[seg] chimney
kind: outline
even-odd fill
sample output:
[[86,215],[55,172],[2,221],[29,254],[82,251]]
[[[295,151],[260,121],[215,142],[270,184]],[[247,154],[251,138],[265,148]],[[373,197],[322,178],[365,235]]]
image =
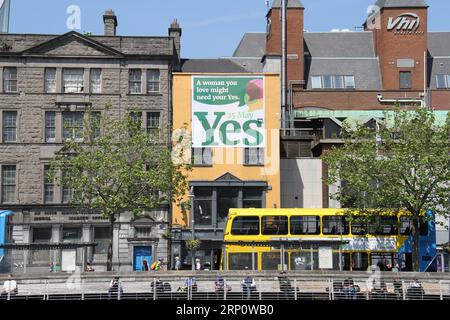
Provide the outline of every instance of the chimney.
[[181,58],[181,40],[182,30],[176,18],[171,24],[168,30],[169,34],[170,37],[173,38],[175,48],[179,58]]
[[118,24],[116,15],[112,9],[108,9],[105,13],[103,17],[105,30],[104,33],[105,36],[116,36],[116,32]]

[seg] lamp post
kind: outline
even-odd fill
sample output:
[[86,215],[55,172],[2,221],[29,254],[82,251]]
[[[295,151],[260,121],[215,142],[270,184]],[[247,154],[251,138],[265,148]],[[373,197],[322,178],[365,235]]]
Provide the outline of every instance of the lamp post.
[[[194,208],[194,200],[193,202],[194,196],[194,188],[192,185],[190,188],[189,196],[189,200],[190,210],[189,208],[190,214],[190,219],[192,240],[196,239],[195,238],[195,227]],[[191,253],[191,260],[192,270],[195,270],[195,262],[194,251],[192,248]]]

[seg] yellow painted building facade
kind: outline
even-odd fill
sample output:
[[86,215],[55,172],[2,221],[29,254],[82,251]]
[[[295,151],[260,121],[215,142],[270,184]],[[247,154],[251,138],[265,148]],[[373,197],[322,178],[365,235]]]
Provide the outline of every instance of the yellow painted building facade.
[[[281,120],[280,103],[280,83],[279,76],[274,74],[231,74],[225,73],[213,74],[173,73],[173,123],[174,137],[181,135],[188,137],[189,144],[185,148],[190,152],[193,163],[192,171],[187,173],[190,187],[190,195],[186,194],[185,200],[190,202],[190,208],[173,204],[172,209],[172,226],[174,237],[172,257],[180,256],[184,264],[188,264],[193,260],[190,252],[184,247],[184,240],[192,238],[192,233],[202,244],[196,255],[202,263],[211,264],[211,269],[216,269],[223,244],[223,233],[228,209],[236,207],[280,208],[280,126]],[[198,122],[207,112],[209,121]],[[213,105],[209,113],[209,105],[203,101],[208,99]],[[212,133],[208,135],[207,128],[212,128]],[[225,113],[234,108],[237,112]],[[237,99],[228,101],[228,97]],[[244,96],[240,100],[236,96]]]

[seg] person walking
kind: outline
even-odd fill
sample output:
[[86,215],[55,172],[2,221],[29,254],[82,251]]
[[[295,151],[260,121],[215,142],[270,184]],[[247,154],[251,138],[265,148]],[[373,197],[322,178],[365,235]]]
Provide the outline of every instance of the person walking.
[[175,270],[179,271],[180,269],[181,271],[182,267],[181,261],[179,256],[176,256],[175,259]]
[[123,293],[123,290],[122,283],[119,276],[115,276],[111,281],[110,284],[108,291],[108,298],[110,299],[113,293],[115,293],[119,296],[120,293],[120,297]]
[[149,271],[149,268],[147,260],[143,259],[145,260],[143,260],[142,271]]

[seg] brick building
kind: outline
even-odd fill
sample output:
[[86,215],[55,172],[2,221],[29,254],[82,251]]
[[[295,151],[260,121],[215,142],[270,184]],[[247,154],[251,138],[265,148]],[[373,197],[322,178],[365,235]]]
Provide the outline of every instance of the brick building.
[[[59,187],[45,179],[45,170],[64,139],[76,138],[77,129],[82,129],[86,109],[101,113],[109,101],[112,105],[110,111],[113,116],[119,116],[130,110],[138,111],[143,127],[150,129],[166,127],[170,121],[171,107],[171,71],[179,66],[181,29],[175,20],[170,27],[168,36],[148,37],[117,36],[117,17],[110,9],[103,17],[105,29],[104,35],[87,35],[71,32],[62,35],[0,34],[0,154],[0,209],[11,210],[15,213],[9,218],[7,239],[17,245],[38,244],[54,244],[53,250],[13,250],[2,260],[2,266],[20,272],[13,265],[27,266],[27,271],[48,271],[50,263],[69,271],[91,260],[97,270],[104,270],[106,266],[106,252],[108,241],[108,220],[102,219],[100,215],[82,212],[69,206],[70,191]],[[160,258],[167,259],[169,247],[162,234],[168,229],[170,222],[168,205],[149,213],[152,218],[133,221],[127,213],[122,214],[114,228],[113,269],[118,270],[140,270],[143,258],[151,261]],[[80,244],[99,243],[95,248],[90,247],[86,250],[75,248]],[[57,245],[64,243],[76,244],[69,249]]]
[[[369,17],[364,18],[363,31],[304,32],[305,8],[299,0],[287,0],[286,19],[286,120],[282,129],[281,158],[281,196],[282,207],[298,207],[313,208],[340,207],[329,196],[334,190],[333,186],[329,187],[322,182],[322,177],[327,176],[327,169],[320,159],[321,154],[333,145],[340,143],[339,132],[344,121],[356,121],[364,123],[383,116],[383,111],[391,109],[398,103],[404,106],[422,105],[435,110],[437,118],[444,119],[450,108],[450,32],[428,32],[428,6],[424,0],[377,0]],[[282,0],[274,0],[267,14],[267,33],[246,33],[230,60],[251,72],[281,72],[282,60]],[[449,231],[438,227],[437,236],[439,244],[449,241]]]

